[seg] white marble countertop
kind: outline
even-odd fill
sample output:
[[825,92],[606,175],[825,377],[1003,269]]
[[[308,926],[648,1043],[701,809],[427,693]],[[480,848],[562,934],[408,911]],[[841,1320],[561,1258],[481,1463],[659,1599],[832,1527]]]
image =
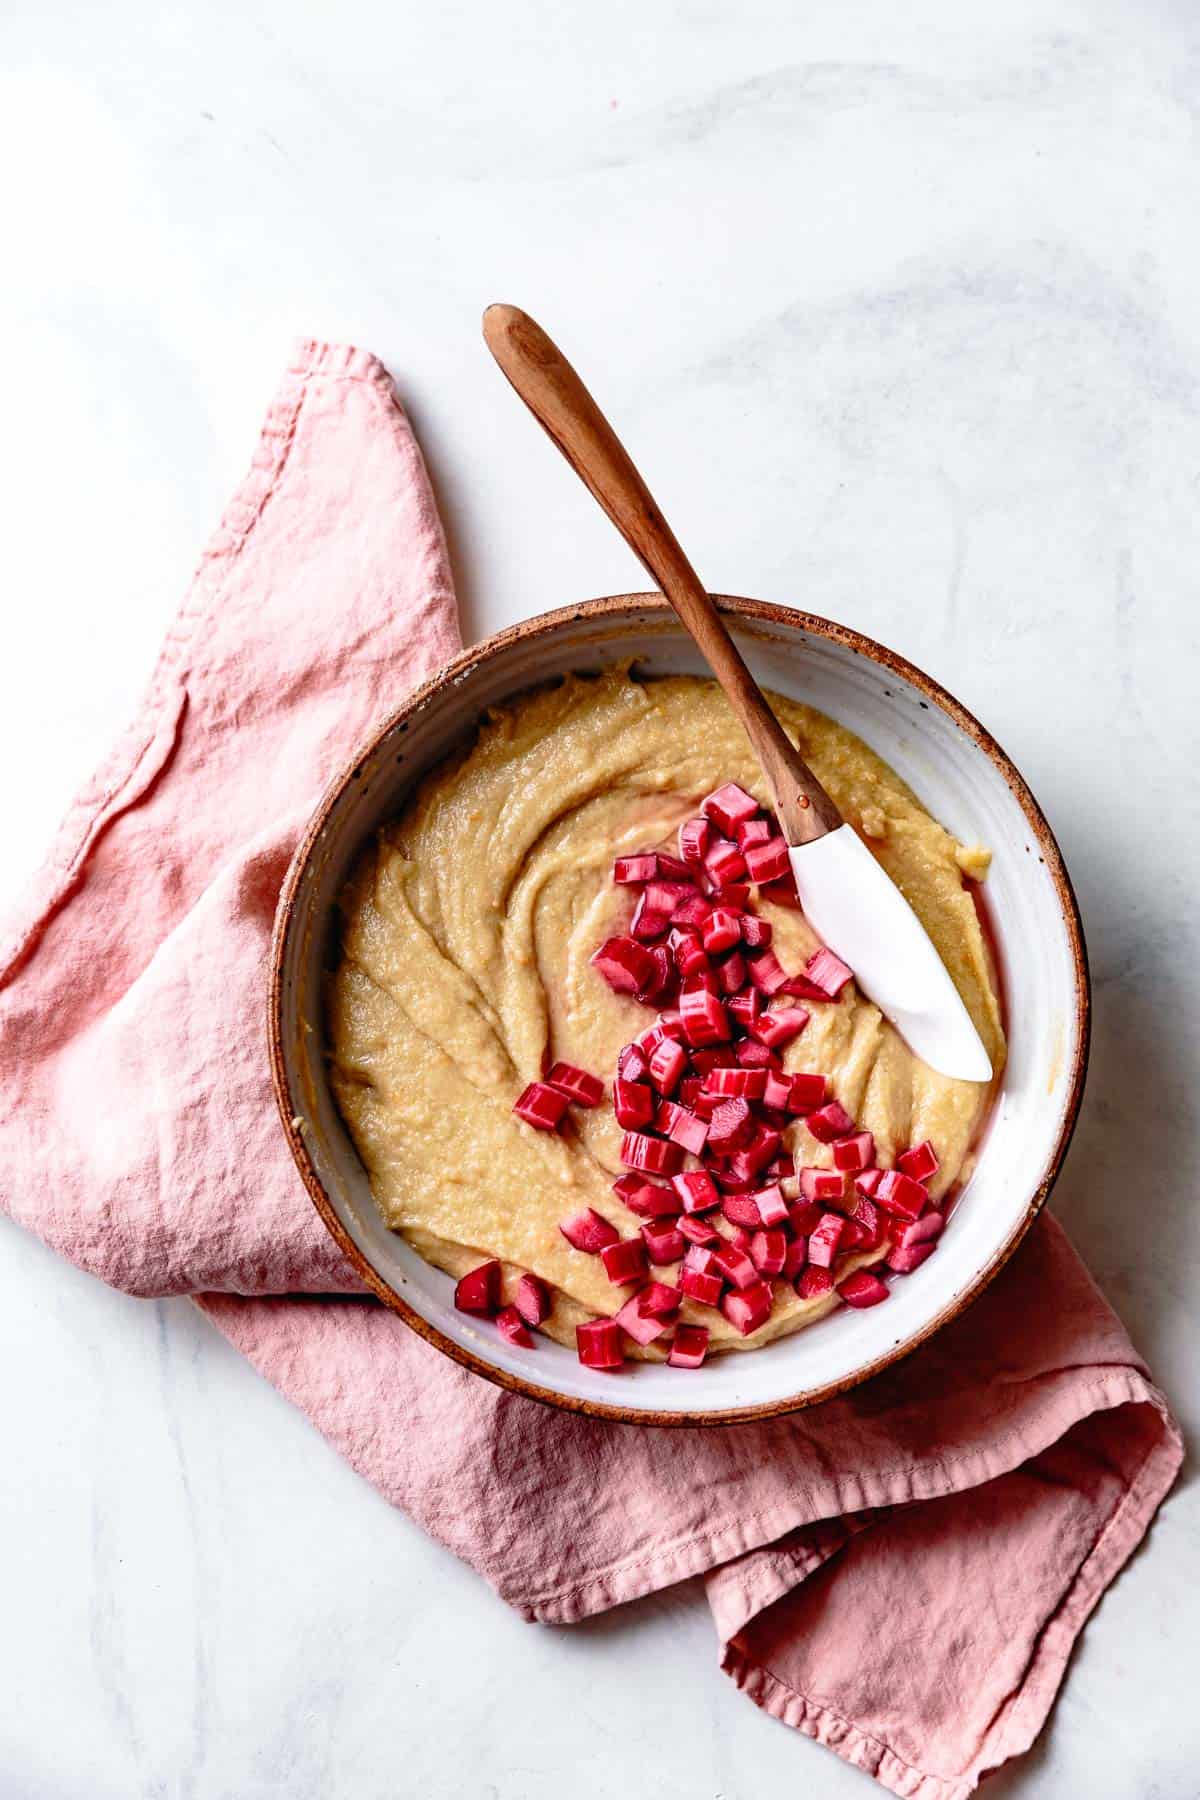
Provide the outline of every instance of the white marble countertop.
[[[1085,1115],[1054,1204],[1194,1433],[1200,1330],[1195,1114],[1197,1025],[1196,641],[1200,551],[1200,14],[1184,0],[913,0],[796,7],[779,0],[610,0],[603,6],[215,4],[53,3],[8,8],[0,28],[6,366],[0,443],[5,519],[0,755],[7,770],[0,898],[16,891],[71,795],[128,715],[296,335],[353,338],[389,361],[418,428],[447,518],[468,635],[578,597],[642,584],[632,560],[500,384],[477,335],[482,305],[510,298],[539,313],[593,377],[710,585],[827,611],[906,651],[981,715],[1026,772],[1060,836],[1085,914],[1096,984],[1096,1042]],[[694,1585],[571,1631],[521,1625],[476,1579],[385,1506],[183,1301],[151,1305],[109,1293],[6,1224],[0,1227],[6,1444],[0,1499],[5,1628],[0,1646],[0,1790],[22,1800],[346,1796],[738,1800],[780,1792],[866,1796],[868,1780],[759,1713],[718,1674],[708,1613]],[[1151,1537],[1090,1624],[1042,1743],[988,1793],[1177,1800],[1199,1793],[1200,1717],[1194,1697],[1200,1509],[1186,1473]]]

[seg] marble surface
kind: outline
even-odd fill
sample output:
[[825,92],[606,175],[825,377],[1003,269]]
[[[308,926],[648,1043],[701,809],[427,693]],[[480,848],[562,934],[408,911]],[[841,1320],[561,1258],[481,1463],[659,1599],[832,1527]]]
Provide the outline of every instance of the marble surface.
[[[343,5],[12,2],[0,21],[4,528],[0,756],[7,771],[0,899],[16,891],[72,792],[133,708],[199,548],[246,461],[259,416],[296,335],[344,336],[376,349],[394,370],[423,440],[448,523],[468,634],[577,598],[641,583],[637,568],[502,386],[479,343],[478,313],[493,298],[520,301],[560,334],[616,416],[708,582],[841,617],[908,652],[980,714],[1025,770],[1060,836],[1085,912],[1096,985],[1096,1047],[1084,1118],[1054,1204],[1195,1435],[1200,1253],[1195,1191],[1197,1000],[1196,635],[1200,516],[1200,14],[1185,0],[910,0],[795,7],[778,0],[609,0],[605,6]],[[0,1326],[7,1446],[0,1482],[5,1630],[0,1638],[0,1792],[27,1800],[347,1796],[740,1800],[771,1793],[866,1796],[868,1780],[758,1713],[717,1674],[712,1626],[694,1585],[571,1631],[528,1627],[366,1489],[184,1302],[141,1304],[107,1292],[3,1225]],[[1150,1540],[1091,1621],[1045,1737],[989,1794],[1175,1800],[1199,1793],[1200,1719],[1194,1697],[1200,1510],[1188,1470]]]

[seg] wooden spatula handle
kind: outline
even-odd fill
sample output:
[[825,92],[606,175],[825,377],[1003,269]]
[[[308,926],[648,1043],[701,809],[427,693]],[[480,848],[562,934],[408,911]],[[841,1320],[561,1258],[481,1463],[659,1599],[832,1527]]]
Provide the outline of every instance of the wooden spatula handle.
[[806,843],[843,823],[836,807],[789,740],[759,690],[716,609],[619,439],[573,368],[541,328],[519,308],[493,304],[483,316],[484,337],[502,371],[652,576],[701,650],[748,735],[771,788],[780,822],[790,843]]

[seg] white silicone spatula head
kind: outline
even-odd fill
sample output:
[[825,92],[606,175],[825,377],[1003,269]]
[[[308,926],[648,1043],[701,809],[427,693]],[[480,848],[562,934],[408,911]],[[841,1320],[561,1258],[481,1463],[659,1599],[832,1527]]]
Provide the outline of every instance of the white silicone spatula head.
[[894,1024],[916,1055],[941,1074],[973,1082],[988,1082],[993,1072],[988,1054],[943,961],[911,906],[852,828],[845,824],[803,845],[791,848],[790,858],[802,907],[815,932],[853,969],[858,986]]
[[503,372],[646,567],[705,656],[750,739],[772,792],[777,814],[790,846],[802,904],[816,932],[853,968],[862,988],[892,1021],[921,1058],[942,1073],[982,1082],[991,1077],[990,1059],[937,952],[908,903],[850,829],[769,708],[710,599],[628,455],[578,375],[536,323],[517,308],[492,305],[484,315],[484,337]]

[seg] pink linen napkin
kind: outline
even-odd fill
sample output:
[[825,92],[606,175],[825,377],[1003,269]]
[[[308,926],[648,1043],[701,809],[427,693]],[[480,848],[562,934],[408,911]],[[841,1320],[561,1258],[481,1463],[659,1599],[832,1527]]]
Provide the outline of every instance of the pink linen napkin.
[[249,474],[204,558],[135,724],[78,800],[0,948],[0,1204],[76,1264],[133,1295],[193,1294],[220,1328],[386,1496],[477,1569],[526,1618],[567,1623],[696,1573],[704,1574],[727,1672],[758,1704],[906,1796],[958,1800],[1041,1729],[1083,1620],[1144,1535],[1182,1460],[1181,1438],[1163,1399],[1056,1224],[1046,1217],[983,1299],[911,1359],[842,1399],[789,1419],[721,1431],[638,1430],[555,1413],[466,1374],[367,1297],[312,1210],[277,1127],[263,1040],[266,956],[277,892],[295,841],[324,784],[378,718],[460,646],[445,546],[419,451],[382,365],[356,349],[304,344],[270,412]]

